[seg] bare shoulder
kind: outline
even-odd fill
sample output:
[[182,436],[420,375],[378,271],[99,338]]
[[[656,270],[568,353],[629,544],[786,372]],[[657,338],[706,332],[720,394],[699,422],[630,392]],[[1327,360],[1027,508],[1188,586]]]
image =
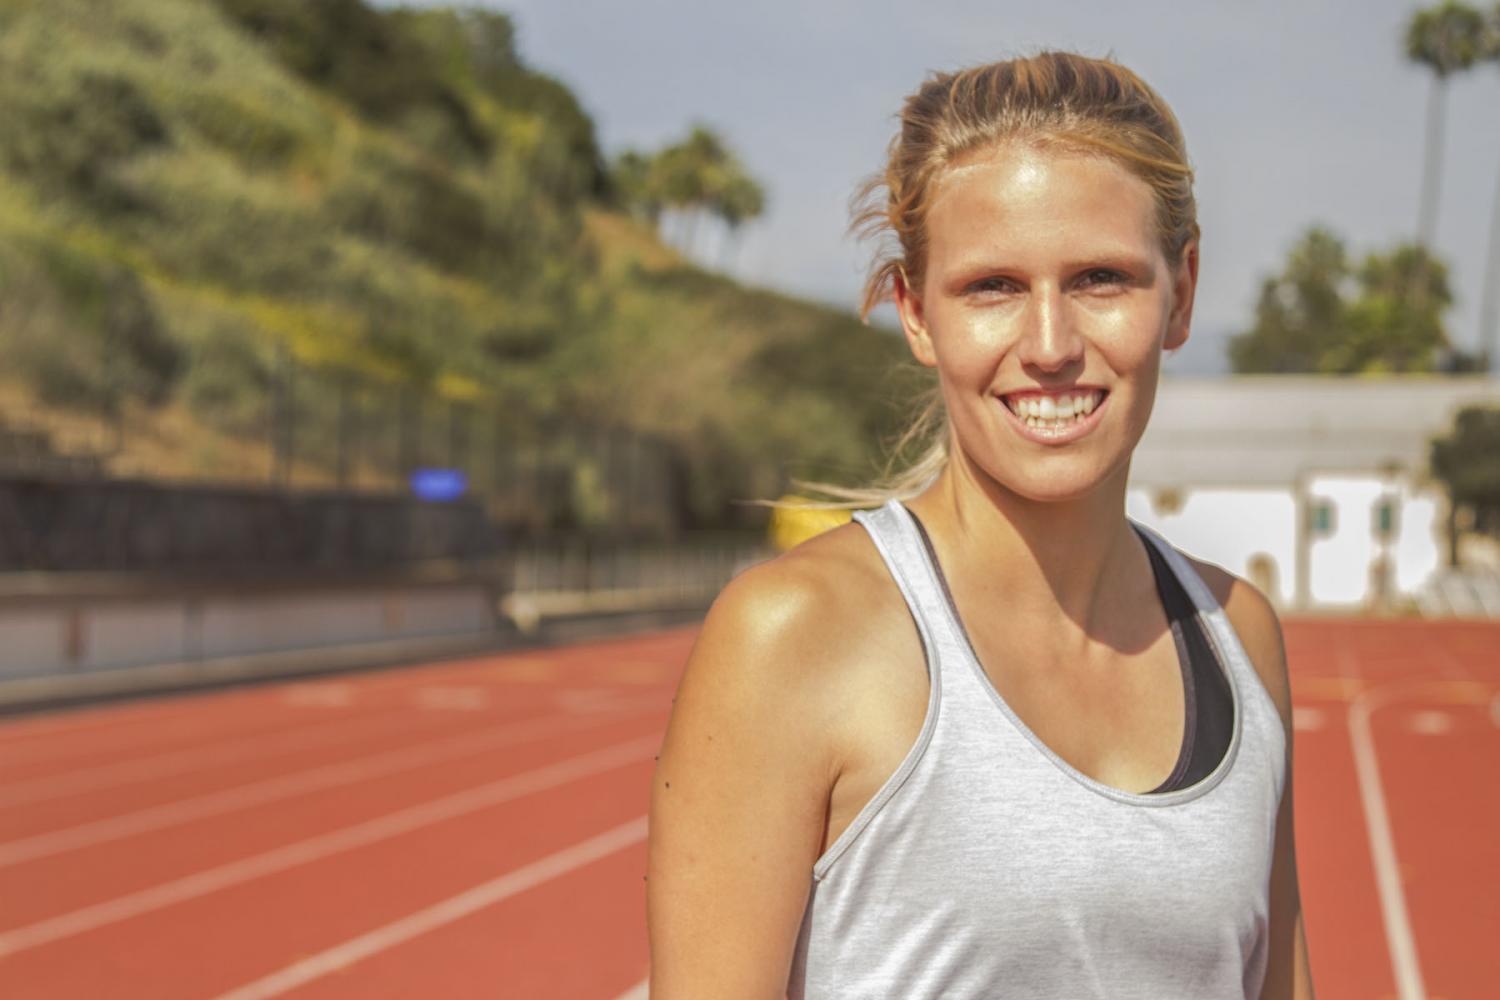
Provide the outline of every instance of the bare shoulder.
[[779,720],[778,732],[790,740],[802,733],[819,744],[802,746],[802,752],[832,753],[827,737],[838,730],[839,711],[857,671],[880,641],[880,629],[899,618],[887,612],[900,607],[900,596],[863,528],[852,522],[830,530],[778,556],[742,571],[721,591],[705,618],[680,685],[677,716],[685,708]]
[[1190,561],[1225,612],[1285,723],[1290,726],[1291,708],[1290,687],[1280,622],[1271,601],[1252,584],[1217,565],[1189,557]]
[[851,523],[829,530],[780,555],[741,572],[724,588],[707,614],[698,646],[737,651],[743,668],[803,691],[836,680],[831,676],[850,660],[849,651],[864,642],[882,607],[900,599],[863,527]]

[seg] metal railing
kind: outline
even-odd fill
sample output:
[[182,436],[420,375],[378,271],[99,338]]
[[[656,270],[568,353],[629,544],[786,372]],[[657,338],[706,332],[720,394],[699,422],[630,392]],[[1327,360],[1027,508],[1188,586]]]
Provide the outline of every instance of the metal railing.
[[727,582],[740,571],[775,554],[770,546],[728,537],[707,537],[666,544],[592,542],[582,539],[528,540],[518,543],[511,554],[510,589],[501,604],[501,611],[525,632],[533,631],[541,619],[591,614],[649,610],[706,608]]
[[494,403],[444,397],[432,389],[333,370],[318,370],[283,360],[264,386],[252,382],[217,400],[205,392],[153,406],[131,399],[106,407],[48,405],[20,383],[0,384],[0,473],[65,479],[111,477],[183,484],[370,493],[409,493],[410,478],[416,470],[437,468],[460,474],[466,495],[478,500],[495,520],[532,532],[599,532],[637,536],[670,535],[678,519],[674,490],[682,480],[682,459],[673,445],[661,438],[621,426],[556,416],[538,417]]

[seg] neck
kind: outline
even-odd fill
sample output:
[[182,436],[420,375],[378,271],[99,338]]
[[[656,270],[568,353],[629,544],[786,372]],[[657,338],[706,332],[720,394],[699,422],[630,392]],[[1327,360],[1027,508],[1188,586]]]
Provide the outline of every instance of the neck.
[[1086,496],[1062,502],[1036,502],[1009,491],[969,464],[959,450],[934,485],[908,504],[928,528],[949,577],[963,580],[961,587],[990,606],[1004,607],[1022,620],[1047,628],[1070,622],[1088,636],[1100,638],[1115,630],[1117,614],[1132,604],[1133,588],[1152,585],[1146,557],[1123,513],[1128,465]]

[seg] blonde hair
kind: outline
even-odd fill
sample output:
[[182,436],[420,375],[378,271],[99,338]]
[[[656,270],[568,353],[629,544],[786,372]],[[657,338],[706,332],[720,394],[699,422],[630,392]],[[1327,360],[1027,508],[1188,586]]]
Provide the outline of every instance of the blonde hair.
[[[893,297],[897,281],[919,288],[927,266],[927,213],[935,184],[945,170],[970,152],[1010,141],[1104,157],[1133,173],[1151,187],[1156,205],[1156,224],[1162,252],[1175,269],[1187,245],[1199,237],[1191,167],[1179,124],[1166,102],[1135,73],[1113,61],[1051,51],[949,73],[934,73],[903,103],[898,131],[889,144],[886,169],[863,184],[853,199],[851,232],[883,242],[865,284],[860,314],[865,321],[875,307]],[[948,464],[951,428],[935,378],[917,401],[916,416],[896,441],[881,475],[872,486],[856,487],[794,479],[794,485],[840,499],[830,501],[767,501],[768,505],[840,508],[877,506],[889,499],[914,497],[932,483]],[[898,471],[893,466],[913,443],[920,446],[919,457]]]

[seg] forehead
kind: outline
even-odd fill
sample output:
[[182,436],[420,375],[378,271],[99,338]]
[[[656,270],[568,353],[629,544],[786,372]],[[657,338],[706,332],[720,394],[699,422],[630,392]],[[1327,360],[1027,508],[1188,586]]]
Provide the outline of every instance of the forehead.
[[1060,254],[1128,253],[1148,254],[1157,249],[1155,200],[1151,188],[1138,177],[1106,156],[1022,144],[1009,144],[980,150],[960,158],[937,178],[926,218],[930,266],[938,266],[956,256],[1028,255],[1045,258]]

